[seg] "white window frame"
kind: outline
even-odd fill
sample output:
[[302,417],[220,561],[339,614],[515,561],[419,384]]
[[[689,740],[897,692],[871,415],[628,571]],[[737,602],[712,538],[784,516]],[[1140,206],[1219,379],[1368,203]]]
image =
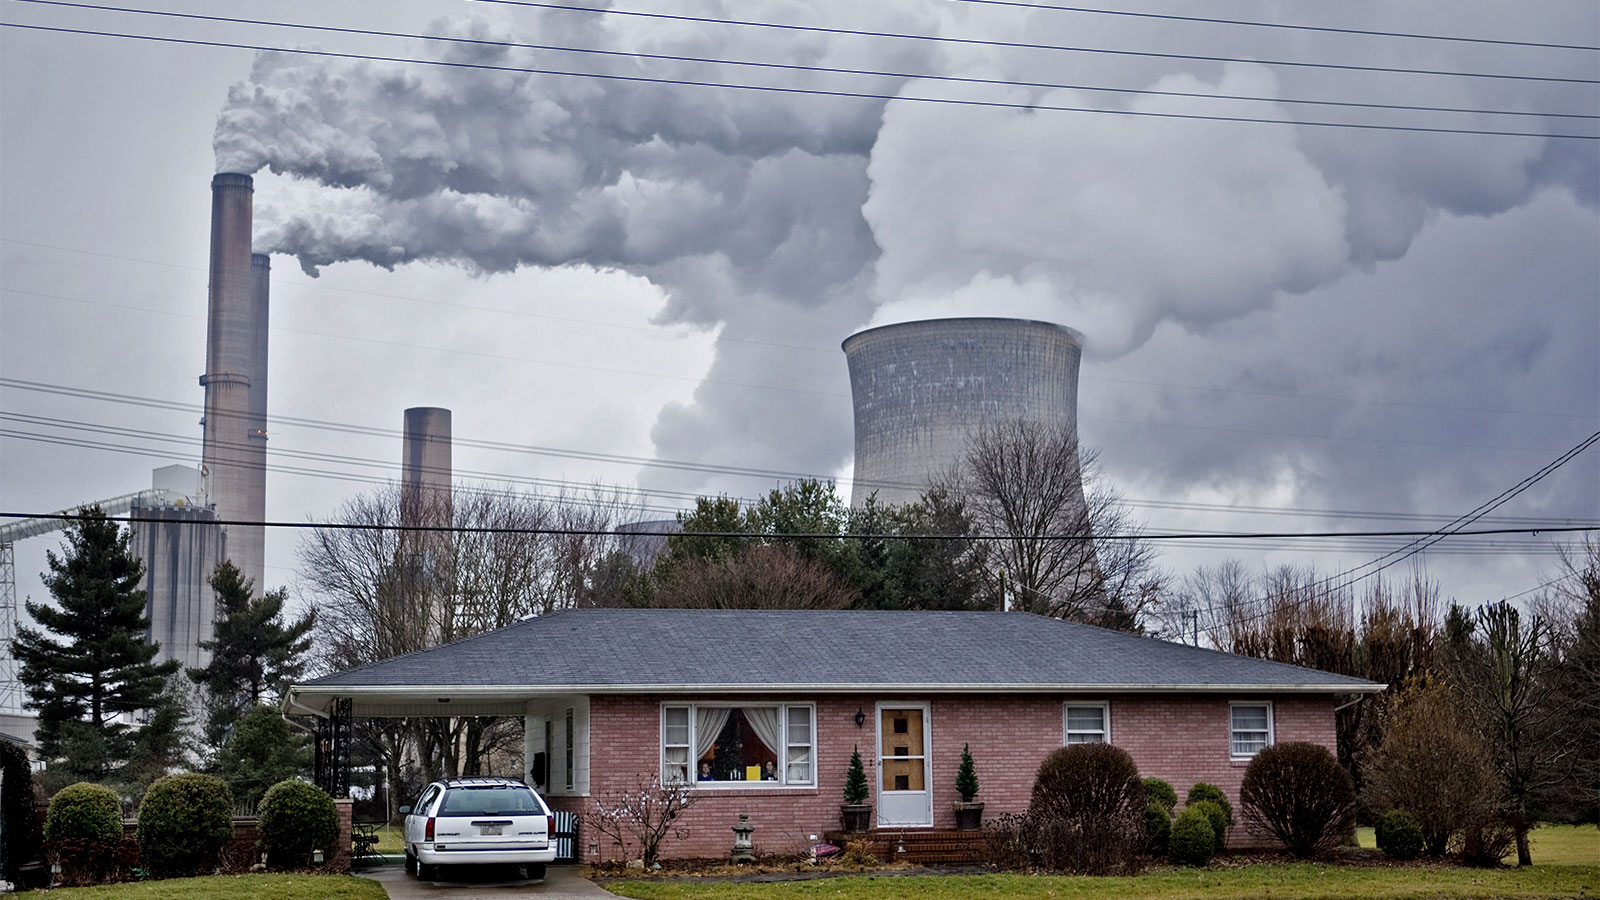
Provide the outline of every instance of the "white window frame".
[[[743,702],[727,701],[712,701],[708,702],[682,701],[663,702],[660,706],[658,743],[661,784],[670,785],[667,775],[666,741],[667,709],[688,709],[689,780],[686,786],[694,790],[762,790],[799,789],[813,790],[817,787],[818,733],[816,706],[814,702],[789,702],[752,700]],[[697,746],[697,710],[701,708],[738,708],[769,707],[778,709],[781,734],[778,767],[779,778],[774,781],[728,781],[702,782],[697,779],[697,761],[692,749]],[[792,782],[788,780],[787,754],[790,747],[809,746],[811,763],[811,780],[804,782]],[[789,735],[789,713],[790,709],[807,709],[810,720],[810,743],[791,743]]]
[[[1103,743],[1112,744],[1112,727],[1109,702],[1103,701],[1068,701],[1063,704],[1062,713],[1062,746],[1068,746],[1072,743],[1070,739],[1073,733],[1082,734],[1098,733],[1102,735]],[[1102,732],[1093,732],[1081,730],[1075,731],[1069,727],[1069,710],[1073,708],[1088,708],[1091,707],[1099,708],[1102,713]]]
[[[1272,700],[1249,700],[1247,701],[1229,701],[1229,754],[1231,760],[1250,760],[1256,753],[1241,754],[1235,750],[1239,730],[1235,728],[1234,710],[1239,707],[1261,707],[1266,709],[1266,739],[1262,749],[1275,745],[1275,718]],[[1247,733],[1260,733],[1252,730]]]

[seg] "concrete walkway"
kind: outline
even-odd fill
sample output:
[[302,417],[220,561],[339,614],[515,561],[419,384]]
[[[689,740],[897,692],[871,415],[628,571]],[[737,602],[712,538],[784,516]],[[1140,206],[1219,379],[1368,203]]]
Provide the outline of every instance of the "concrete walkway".
[[508,897],[537,897],[549,900],[589,900],[617,897],[581,877],[578,868],[573,866],[550,866],[543,881],[495,881],[489,879],[502,876],[506,870],[474,876],[469,867],[453,872],[448,868],[442,873],[443,879],[463,879],[425,882],[405,873],[402,866],[385,866],[354,873],[377,881],[385,888],[390,900],[485,900]]

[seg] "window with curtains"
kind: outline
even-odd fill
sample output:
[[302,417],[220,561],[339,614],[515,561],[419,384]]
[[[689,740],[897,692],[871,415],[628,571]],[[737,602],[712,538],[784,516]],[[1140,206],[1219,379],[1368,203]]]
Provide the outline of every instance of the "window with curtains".
[[1091,743],[1110,743],[1110,728],[1109,703],[1069,703],[1064,706],[1064,744]]
[[812,704],[671,704],[662,706],[661,751],[663,783],[680,781],[703,787],[737,784],[744,787],[814,785],[815,713]]
[[1261,750],[1273,744],[1272,706],[1270,702],[1235,702],[1230,704],[1230,754],[1232,758],[1241,759],[1252,757]]

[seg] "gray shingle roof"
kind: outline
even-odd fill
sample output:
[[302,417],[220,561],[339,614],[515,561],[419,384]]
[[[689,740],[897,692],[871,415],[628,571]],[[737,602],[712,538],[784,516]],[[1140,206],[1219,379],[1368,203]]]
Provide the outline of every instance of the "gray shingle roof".
[[1205,690],[1245,687],[1331,692],[1370,691],[1380,687],[1364,680],[1021,613],[963,612],[581,609],[536,618],[450,644],[330,675],[299,686],[315,693],[378,687],[585,687],[603,690],[674,690],[797,687],[846,689],[885,685],[974,690],[989,685],[1013,690],[1061,687]]

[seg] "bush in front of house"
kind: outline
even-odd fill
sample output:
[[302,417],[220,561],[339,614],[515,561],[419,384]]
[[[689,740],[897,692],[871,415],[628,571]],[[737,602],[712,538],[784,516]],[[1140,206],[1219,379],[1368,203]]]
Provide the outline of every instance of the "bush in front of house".
[[51,844],[55,858],[62,868],[62,881],[71,884],[92,884],[104,879],[114,866],[117,848],[124,836],[120,798],[112,788],[89,782],[79,782],[63,788],[52,797],[47,812],[44,835]]
[[1155,777],[1148,777],[1141,780],[1148,800],[1154,802],[1160,802],[1170,814],[1177,807],[1177,793],[1170,783],[1163,779]]
[[137,835],[143,862],[154,874],[165,877],[184,876],[212,870],[217,864],[220,850],[232,837],[232,793],[228,786],[216,776],[191,773],[163,777],[154,782],[144,796],[138,810]]
[[1423,830],[1415,816],[1403,809],[1394,809],[1386,813],[1376,824],[1375,833],[1377,848],[1391,858],[1404,861],[1419,858],[1425,846]]
[[1355,796],[1353,781],[1328,748],[1309,742],[1284,742],[1263,749],[1251,759],[1241,783],[1240,796],[1245,821],[1259,830],[1270,832],[1294,857],[1304,859],[1329,850],[1343,840],[1354,826]]
[[1145,793],[1135,763],[1125,750],[1106,744],[1074,744],[1049,753],[1038,770],[1027,815],[1029,823],[1027,844],[1038,865],[1052,870],[1102,874],[1136,869],[1144,840]]
[[1215,804],[1223,813],[1222,821],[1223,825],[1216,833],[1216,842],[1213,853],[1223,852],[1226,847],[1227,828],[1235,823],[1233,805],[1220,787],[1210,783],[1200,782],[1191,787],[1184,802],[1186,807],[1201,801],[1207,801]]
[[42,838],[34,804],[31,766],[26,752],[20,745],[7,741],[0,741],[0,783],[14,787],[0,792],[0,852],[0,878],[20,887],[28,883],[36,870],[28,867],[42,859]]
[[1144,821],[1145,851],[1151,855],[1159,857],[1167,855],[1172,825],[1172,812],[1161,800],[1151,799],[1147,804]]
[[1183,810],[1172,825],[1169,843],[1169,858],[1175,864],[1196,866],[1205,865],[1215,851],[1215,832],[1212,821],[1204,807],[1209,806],[1221,810],[1211,801],[1199,801]]
[[1184,811],[1195,810],[1203,815],[1212,828],[1212,853],[1222,852],[1226,845],[1226,836],[1228,825],[1227,812],[1213,800],[1195,800],[1185,806]]
[[287,779],[272,786],[264,795],[258,807],[258,825],[261,843],[268,855],[268,864],[280,868],[299,868],[309,864],[314,850],[323,849],[331,859],[331,852],[339,837],[338,817],[332,798],[323,790],[300,779]]

